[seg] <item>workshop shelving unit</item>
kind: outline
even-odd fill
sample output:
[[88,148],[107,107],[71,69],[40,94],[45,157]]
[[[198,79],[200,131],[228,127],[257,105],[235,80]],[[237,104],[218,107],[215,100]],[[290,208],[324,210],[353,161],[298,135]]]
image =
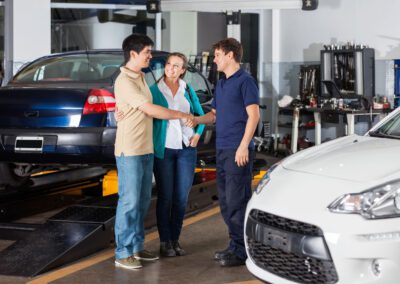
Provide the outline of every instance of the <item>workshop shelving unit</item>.
[[[358,98],[363,97],[371,101],[375,94],[375,64],[374,49],[370,48],[358,48],[348,47],[339,49],[321,50],[321,82],[324,80],[329,80],[334,82],[340,91],[343,98]],[[322,82],[321,85],[321,96],[325,97],[329,96],[328,91]]]
[[308,125],[314,120],[313,113],[304,108],[288,108],[279,108],[278,115],[277,124],[275,128],[275,137],[280,137],[275,144],[275,151],[279,152],[283,150],[289,150],[289,149],[283,149],[283,143],[286,138],[290,133],[290,145],[286,144],[286,147],[290,146],[290,153],[296,153],[299,147],[298,142],[299,136],[308,138],[307,131],[314,131],[314,125]]

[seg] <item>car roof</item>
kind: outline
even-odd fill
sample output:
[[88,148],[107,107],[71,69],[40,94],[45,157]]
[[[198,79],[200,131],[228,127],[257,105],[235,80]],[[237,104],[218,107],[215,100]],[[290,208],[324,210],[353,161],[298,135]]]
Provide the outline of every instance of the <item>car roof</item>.
[[[83,54],[81,55],[88,54],[102,54],[106,53],[115,54],[119,54],[123,55],[123,50],[119,49],[96,49],[92,50],[81,50],[64,52],[60,53],[56,53],[42,57],[40,59],[56,57],[72,55],[78,55]],[[156,50],[152,50],[152,56],[155,57],[164,57],[170,53],[168,52]]]

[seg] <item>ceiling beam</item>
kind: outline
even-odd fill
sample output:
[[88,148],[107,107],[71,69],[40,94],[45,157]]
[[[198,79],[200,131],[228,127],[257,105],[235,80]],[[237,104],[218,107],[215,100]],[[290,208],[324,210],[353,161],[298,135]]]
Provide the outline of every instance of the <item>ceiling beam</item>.
[[161,0],[161,7],[162,11],[186,11],[209,12],[224,12],[227,10],[254,10],[277,9],[301,9],[302,5],[302,0],[200,0]]

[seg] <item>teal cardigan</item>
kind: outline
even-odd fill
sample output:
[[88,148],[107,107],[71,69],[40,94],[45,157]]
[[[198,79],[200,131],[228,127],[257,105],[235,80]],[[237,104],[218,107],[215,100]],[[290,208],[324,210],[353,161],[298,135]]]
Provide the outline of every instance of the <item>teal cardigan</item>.
[[[168,120],[157,119],[155,117],[153,120],[153,133],[154,153],[155,157],[162,159],[164,158],[165,147],[167,126]],[[184,96],[188,101],[190,105],[190,111],[193,115],[195,113],[198,115],[204,115],[204,112],[202,108],[197,95],[193,88],[188,84],[188,87],[191,94],[191,100],[186,90]],[[168,108],[168,103],[164,96],[159,89],[157,83],[154,83],[150,88],[153,98],[153,104],[159,105]],[[204,129],[204,124],[199,124],[195,129],[197,134],[201,135]]]

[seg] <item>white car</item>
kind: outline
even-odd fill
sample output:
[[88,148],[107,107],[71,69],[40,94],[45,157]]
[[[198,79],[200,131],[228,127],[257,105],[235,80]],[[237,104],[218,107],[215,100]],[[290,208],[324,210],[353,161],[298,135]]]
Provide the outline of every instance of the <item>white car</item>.
[[347,284],[364,283],[400,283],[400,107],[390,114],[363,136],[352,135],[337,139],[299,152],[274,165],[261,180],[247,207],[245,221],[245,241],[248,257],[246,264],[250,272],[260,279],[274,284],[287,283],[343,283]]

